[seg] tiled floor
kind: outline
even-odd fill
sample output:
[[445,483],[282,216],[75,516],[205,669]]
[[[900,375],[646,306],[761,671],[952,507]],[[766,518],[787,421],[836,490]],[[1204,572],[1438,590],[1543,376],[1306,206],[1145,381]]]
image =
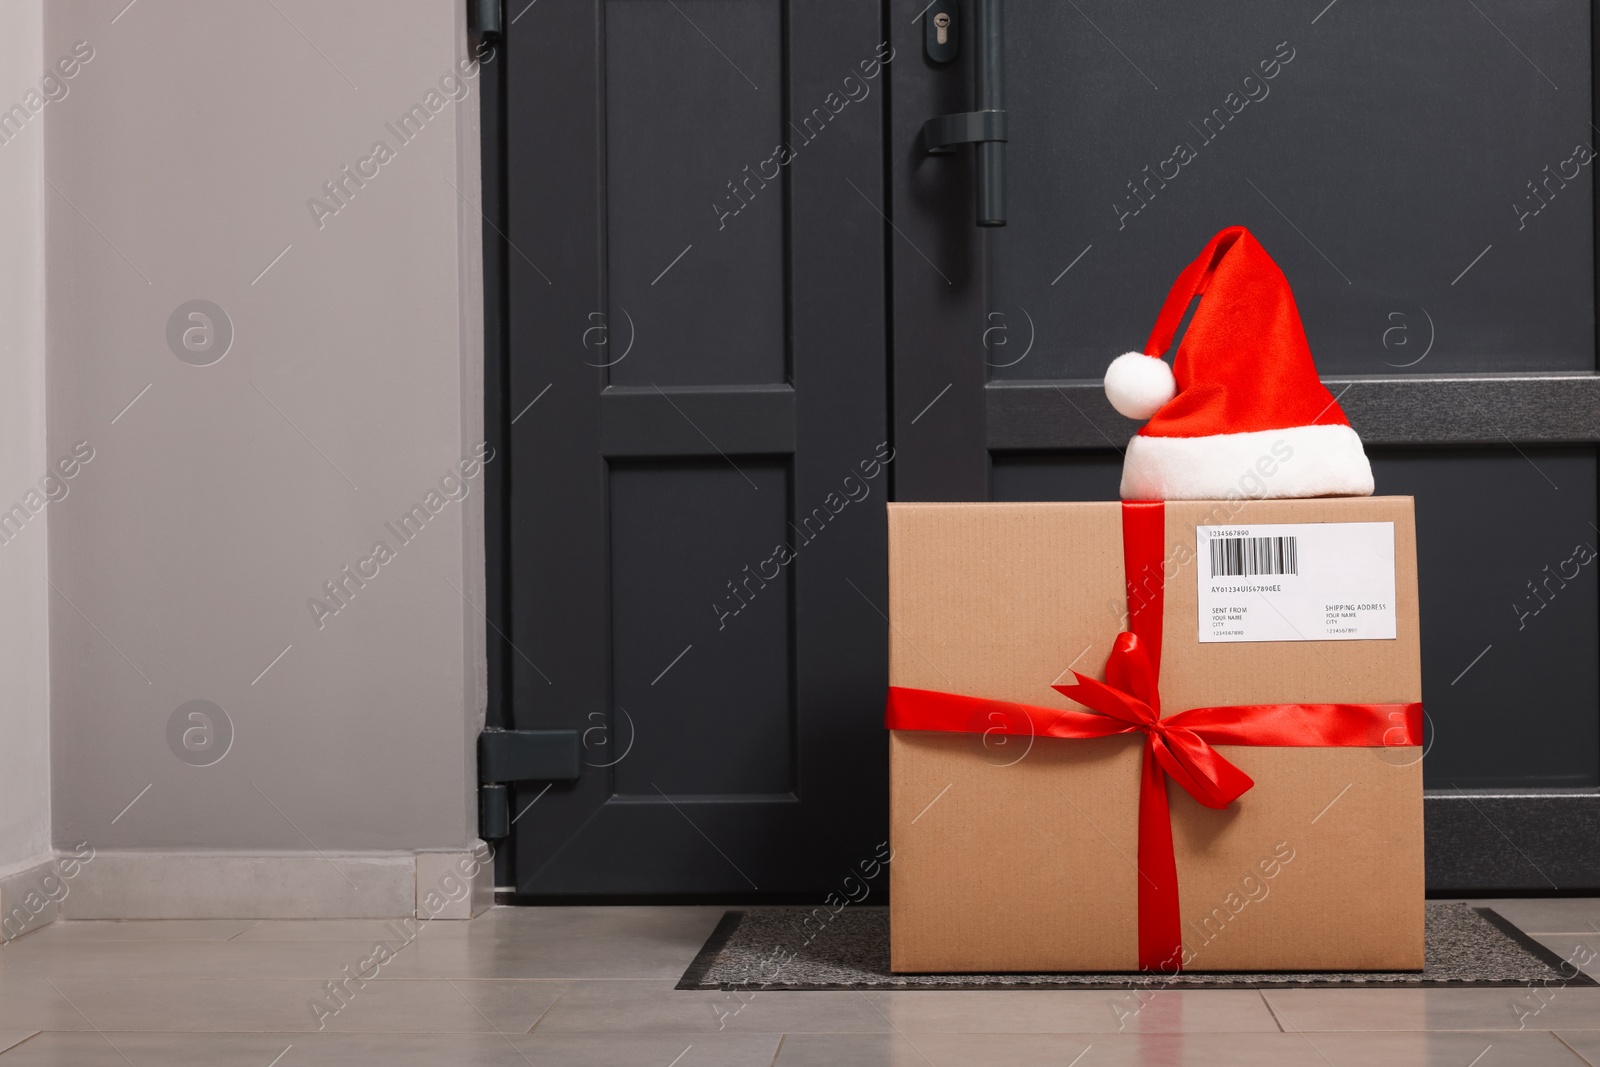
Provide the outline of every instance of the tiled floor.
[[[311,1067],[315,1065],[637,1065],[641,1067],[709,1067],[713,1065],[1058,1065],[1438,1065],[1444,1067],[1600,1064],[1600,988],[1393,990],[1168,991],[1146,996],[1086,991],[725,993],[672,988],[723,912],[717,907],[497,909],[469,923],[427,922],[406,946],[402,932],[380,921],[57,923],[0,950],[0,1067],[188,1067]],[[1565,956],[1579,943],[1600,950],[1600,899],[1493,901],[1503,914]],[[345,976],[371,970],[377,944],[402,947],[364,985]],[[346,981],[342,998],[331,995],[328,983]]]

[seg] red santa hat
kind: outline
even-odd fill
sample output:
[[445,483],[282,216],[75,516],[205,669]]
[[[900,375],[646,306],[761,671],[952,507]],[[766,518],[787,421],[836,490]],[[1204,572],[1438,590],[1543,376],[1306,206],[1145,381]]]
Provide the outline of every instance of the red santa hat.
[[[1110,402],[1125,417],[1150,419],[1127,445],[1121,489],[1124,500],[1213,499],[1241,495],[1276,498],[1371,494],[1375,483],[1360,440],[1336,401],[1318,377],[1290,287],[1280,268],[1245,228],[1236,226],[1221,231],[1174,282],[1143,353],[1129,352],[1112,361],[1103,382]],[[1192,298],[1203,294],[1170,367],[1162,359]]]

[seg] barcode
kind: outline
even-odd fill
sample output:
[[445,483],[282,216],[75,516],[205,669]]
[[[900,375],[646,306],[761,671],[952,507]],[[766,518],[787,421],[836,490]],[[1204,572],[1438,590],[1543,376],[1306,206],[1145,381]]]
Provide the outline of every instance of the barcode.
[[1211,577],[1286,574],[1298,575],[1297,536],[1214,538],[1210,539]]

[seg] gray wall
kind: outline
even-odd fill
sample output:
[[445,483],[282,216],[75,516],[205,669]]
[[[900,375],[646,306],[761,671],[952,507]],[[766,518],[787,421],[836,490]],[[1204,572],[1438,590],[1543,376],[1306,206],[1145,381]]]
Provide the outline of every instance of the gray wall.
[[[48,252],[48,445],[12,475],[93,448],[49,516],[54,842],[62,848],[327,852],[464,848],[476,834],[472,744],[484,707],[483,621],[464,596],[482,605],[481,473],[461,501],[444,499],[417,538],[404,545],[389,529],[481,440],[480,216],[456,191],[477,199],[477,78],[457,103],[438,88],[467,52],[460,0],[388,0],[383,5],[291,0],[244,4],[194,0],[52,2],[44,21],[45,62],[92,47],[63,100],[48,105],[44,165]],[[337,613],[317,621],[307,604],[348,565],[354,569],[380,539],[395,553]],[[344,165],[356,169],[381,139],[394,151],[335,214],[307,207]],[[214,702],[232,723],[232,745],[217,763],[200,718],[168,731],[175,709],[194,700]],[[213,302],[232,324],[231,348],[217,361],[220,321],[207,349],[202,320],[168,328],[174,312],[195,299]],[[429,119],[407,144],[385,127],[420,103]]]
[[[52,105],[40,104],[39,113],[0,129],[0,285],[0,440],[0,511],[27,500],[38,508],[0,528],[0,681],[0,874],[43,856],[50,848],[49,678],[47,669],[48,587],[44,579],[49,526],[55,506],[44,495],[28,498],[45,473],[44,229],[41,198],[44,133]],[[0,107],[8,108],[40,81],[41,9],[40,0],[9,0],[0,6]]]

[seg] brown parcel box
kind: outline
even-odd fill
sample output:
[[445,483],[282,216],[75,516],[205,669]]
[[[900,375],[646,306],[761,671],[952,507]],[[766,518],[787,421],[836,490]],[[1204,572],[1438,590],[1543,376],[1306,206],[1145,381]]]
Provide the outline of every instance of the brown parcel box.
[[[896,972],[1137,971],[1137,821],[1142,734],[1083,740],[898,731],[891,733],[891,969]],[[1421,700],[1413,503],[1409,497],[1166,503],[1167,575],[1165,602],[1160,689],[1164,716],[1199,706],[1304,702],[1395,703]],[[1217,746],[1218,752],[1253,778],[1256,785],[1223,811],[1205,808],[1168,780],[1184,947],[1194,971],[1421,969],[1424,896],[1420,749]],[[1080,707],[1050,688],[1070,666],[1099,679],[1126,606],[1119,502],[991,504],[889,504],[890,684],[1046,706]],[[1394,639],[1201,644],[1197,639],[1196,525],[1393,521],[1396,615]]]

